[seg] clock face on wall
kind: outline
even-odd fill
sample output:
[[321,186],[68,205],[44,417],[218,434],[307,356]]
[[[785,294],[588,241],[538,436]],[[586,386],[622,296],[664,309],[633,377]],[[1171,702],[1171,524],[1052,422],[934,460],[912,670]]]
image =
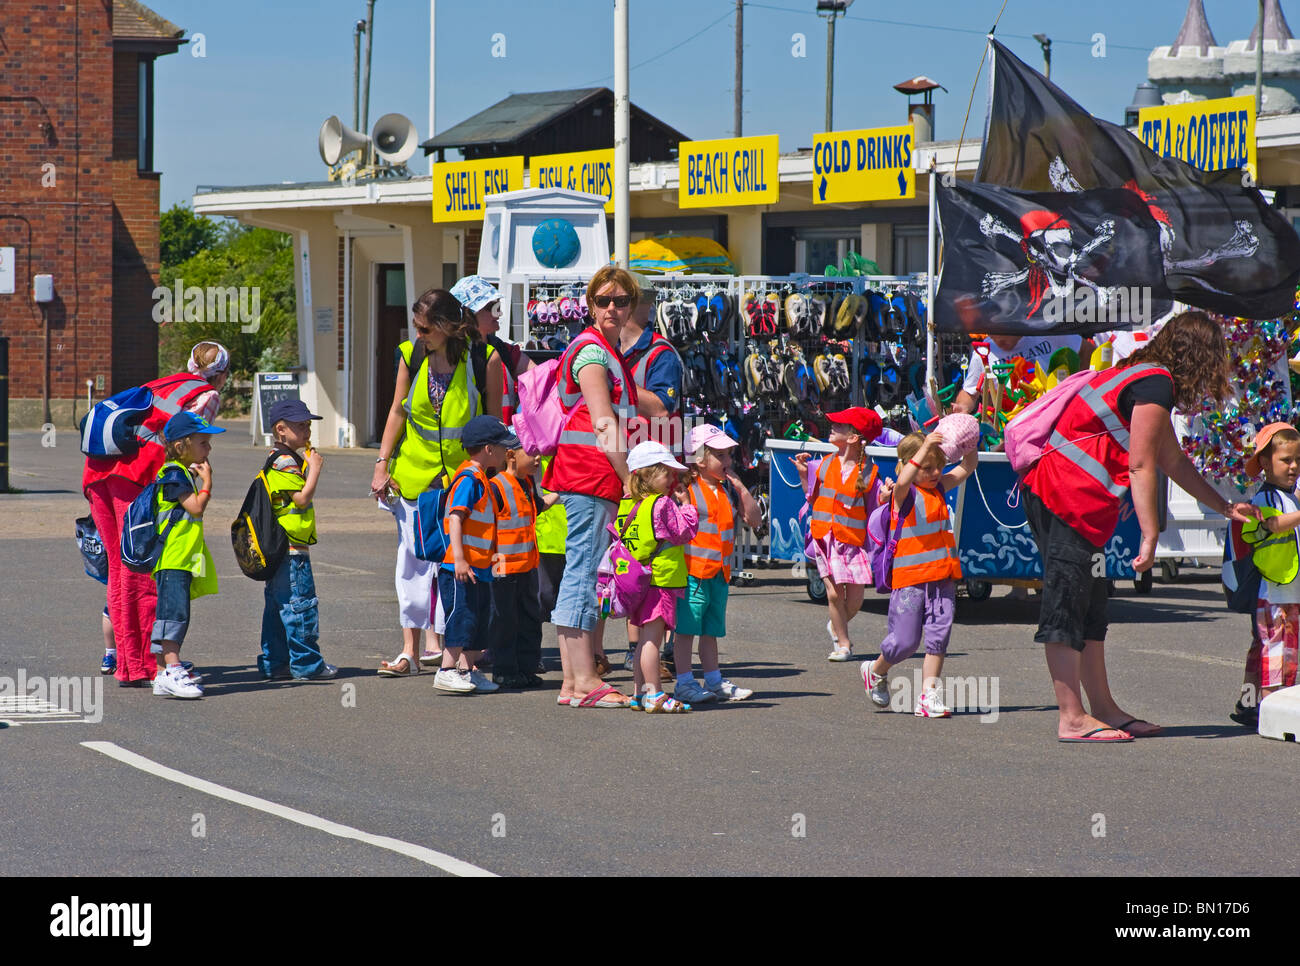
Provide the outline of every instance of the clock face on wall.
[[559,269],[571,264],[578,259],[581,249],[580,241],[574,226],[567,220],[560,218],[553,218],[542,222],[534,229],[532,244],[533,251],[540,264],[548,268]]

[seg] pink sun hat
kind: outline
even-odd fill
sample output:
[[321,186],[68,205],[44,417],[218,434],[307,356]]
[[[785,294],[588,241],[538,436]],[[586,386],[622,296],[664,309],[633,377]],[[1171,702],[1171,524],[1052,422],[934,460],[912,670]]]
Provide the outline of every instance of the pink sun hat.
[[694,427],[688,435],[687,450],[690,454],[697,452],[701,446],[706,445],[713,449],[725,449],[738,446],[738,442],[730,437],[718,427],[710,424],[705,424]]

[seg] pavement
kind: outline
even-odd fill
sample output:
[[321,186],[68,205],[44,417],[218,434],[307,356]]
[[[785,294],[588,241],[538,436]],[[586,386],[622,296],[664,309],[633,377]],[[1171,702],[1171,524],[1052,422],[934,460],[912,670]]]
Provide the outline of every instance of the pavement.
[[[1033,643],[1037,600],[961,600],[945,674],[985,688],[979,708],[940,721],[875,709],[863,694],[858,663],[828,664],[825,608],[811,603],[790,568],[760,569],[754,587],[733,587],[722,659],[729,678],[756,691],[754,699],[673,716],[556,707],[559,676],[554,627],[545,628],[546,690],[451,697],[432,690],[432,675],[384,680],[373,669],[401,648],[392,575],[395,534],[391,518],[366,497],[374,451],[328,450],[317,502],[320,542],[312,551],[321,609],[322,651],[342,672],[333,682],[264,683],[256,671],[262,588],[239,573],[225,534],[265,453],[249,444],[246,423],[229,423],[213,447],[214,497],[205,521],[222,591],[197,601],[184,653],[206,675],[204,700],[186,703],[105,682],[98,722],[13,717],[1,733],[0,873],[51,875],[439,875],[483,871],[503,875],[1295,875],[1300,857],[1276,844],[1293,838],[1296,745],[1261,739],[1229,721],[1249,637],[1246,619],[1225,611],[1215,569],[1184,567],[1179,579],[1138,597],[1128,582],[1112,600],[1109,663],[1113,690],[1129,712],[1165,725],[1164,735],[1118,746],[1059,745],[1053,695],[1040,647]],[[100,677],[102,586],[83,575],[72,520],[85,513],[76,436],[11,435],[13,494],[0,496],[0,678]],[[860,656],[872,654],[885,629],[885,598],[872,595],[850,627]],[[911,683],[915,659],[890,675],[897,688]],[[606,641],[621,667],[621,626]],[[631,676],[619,670],[609,680],[629,691]]]

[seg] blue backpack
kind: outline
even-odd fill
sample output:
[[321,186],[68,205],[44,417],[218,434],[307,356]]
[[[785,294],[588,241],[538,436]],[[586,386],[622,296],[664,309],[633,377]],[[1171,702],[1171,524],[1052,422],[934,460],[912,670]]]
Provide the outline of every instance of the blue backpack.
[[123,521],[120,545],[123,564],[133,571],[141,573],[152,573],[162,554],[167,537],[174,526],[186,512],[178,505],[169,511],[163,531],[159,533],[157,527],[158,522],[157,509],[161,486],[165,483],[183,481],[185,477],[183,471],[170,467],[164,474],[148,484],[129,506]]
[[146,387],[136,387],[118,393],[96,404],[80,422],[81,452],[88,456],[101,458],[131,455],[139,448],[139,432],[143,420],[150,415],[154,404],[153,392]]
[[415,544],[415,555],[420,559],[439,563],[443,562],[449,546],[443,525],[448,497],[459,477],[459,472],[447,488],[435,488],[424,491],[417,497],[413,525]]

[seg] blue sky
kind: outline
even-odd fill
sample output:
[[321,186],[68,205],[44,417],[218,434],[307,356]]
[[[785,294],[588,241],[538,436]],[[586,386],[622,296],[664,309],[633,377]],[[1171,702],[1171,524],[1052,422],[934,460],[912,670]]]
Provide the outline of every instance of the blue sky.
[[[162,206],[189,200],[197,184],[235,185],[320,180],[326,175],[315,145],[320,123],[334,113],[350,124],[352,107],[352,23],[365,17],[365,0],[224,0],[146,0],[155,10],[193,35],[204,34],[204,57],[193,57],[189,47],[157,61],[155,165],[162,171]],[[442,0],[438,3],[437,126],[440,132],[513,92],[613,85],[613,0]],[[983,39],[1003,0],[933,0],[909,3],[856,0],[836,28],[835,129],[905,123],[905,100],[891,85],[921,73],[947,87],[936,93],[938,138],[957,138],[984,47]],[[1030,35],[1042,32],[1053,38],[1052,78],[1092,112],[1117,122],[1146,71],[1147,54],[1174,39],[1186,8],[1185,0],[1090,0],[1084,3],[1008,0],[997,35],[1028,64],[1041,64],[1039,45]],[[695,140],[731,136],[735,0],[631,0],[631,100]],[[744,134],[778,134],[783,151],[807,145],[824,124],[826,22],[815,14],[815,0],[765,0],[745,5]],[[369,119],[391,111],[407,115],[427,139],[429,6],[427,0],[377,0]],[[1220,45],[1249,35],[1257,6],[1242,0],[1205,0],[1207,17]],[[978,138],[982,128],[985,79],[981,78],[965,136]],[[1096,33],[1105,34],[1106,57],[1092,57]],[[494,34],[504,34],[504,57],[493,57]],[[412,164],[422,174],[428,165],[420,151]],[[805,35],[804,57],[797,57],[797,34]],[[1284,12],[1295,18],[1295,1],[1283,2]]]

